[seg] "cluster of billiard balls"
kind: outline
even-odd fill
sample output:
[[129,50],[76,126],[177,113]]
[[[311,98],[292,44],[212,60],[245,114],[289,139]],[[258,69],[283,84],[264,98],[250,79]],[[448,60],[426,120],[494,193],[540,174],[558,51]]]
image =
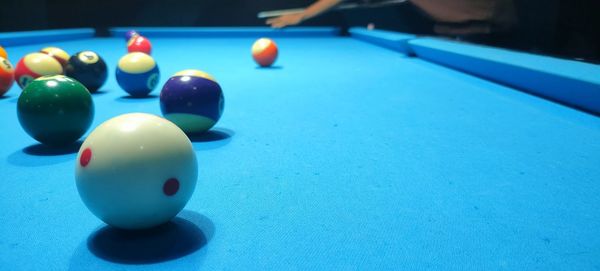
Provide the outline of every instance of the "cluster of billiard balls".
[[6,51],[0,46],[0,96],[7,92],[13,84],[14,80],[23,89],[30,83],[36,79],[43,76],[58,75],[66,75],[84,84],[90,92],[95,92],[103,85],[107,78],[107,67],[103,59],[94,52],[90,51],[82,51],[70,56],[64,50],[54,47],[47,47],[42,49],[38,52],[31,53],[21,58],[14,69],[8,59]]
[[[31,53],[20,59],[15,68],[9,61],[6,50],[0,46],[0,96],[4,95],[11,87],[14,81],[23,89],[32,81],[42,76],[63,74],[80,82],[92,93],[97,92],[107,80],[107,65],[100,55],[92,51],[81,51],[71,56],[62,49],[54,47],[46,47],[37,52]],[[158,65],[151,56],[152,46],[149,39],[132,30],[126,33],[127,47],[128,53],[119,60],[116,71],[116,78],[119,86],[132,96],[137,97],[144,96],[150,93],[158,83],[160,76]],[[278,49],[275,43],[267,38],[261,38],[254,43],[251,50],[253,59],[262,67],[271,66],[278,57]]]
[[[164,118],[144,113],[133,113],[117,116],[96,127],[83,142],[78,153],[76,163],[76,184],[82,200],[92,213],[108,224],[122,229],[142,229],[159,225],[168,221],[182,210],[194,191],[198,174],[197,161],[189,137],[206,132],[215,125],[223,113],[224,99],[221,87],[211,75],[199,70],[183,70],[169,78],[160,92],[160,108]],[[91,93],[97,92],[107,80],[107,67],[103,59],[94,51],[83,51],[70,56],[64,51],[55,47],[49,47],[23,57],[14,70],[8,61],[5,50],[0,46],[0,91],[9,89],[14,79],[23,90],[18,100],[17,109],[18,118],[25,131],[37,141],[50,146],[66,146],[78,140],[90,128],[94,115],[94,105]],[[131,31],[126,34],[128,53],[119,60],[116,70],[116,78],[119,85],[133,97],[147,96],[158,83],[160,74],[157,64],[151,56],[152,46],[149,40],[136,32]],[[271,66],[277,57],[277,47],[273,41],[263,38],[256,41],[252,47],[252,57],[262,67]]]

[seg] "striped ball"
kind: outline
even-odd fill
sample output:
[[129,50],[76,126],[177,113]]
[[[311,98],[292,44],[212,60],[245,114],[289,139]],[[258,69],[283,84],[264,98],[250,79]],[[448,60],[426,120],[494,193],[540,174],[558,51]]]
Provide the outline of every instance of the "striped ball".
[[42,53],[30,53],[21,59],[18,63],[15,70],[15,79],[20,87],[23,88],[27,86],[33,80],[42,76],[49,75],[56,75],[63,74],[63,68],[61,64],[54,58],[46,54]]
[[125,55],[119,60],[116,71],[116,78],[120,87],[132,96],[137,97],[142,97],[147,95],[154,90],[160,79],[160,74],[158,66],[153,58],[145,53],[138,52],[134,52]]
[[198,70],[184,70],[173,75],[164,85],[160,94],[160,105],[163,116],[167,119],[174,123],[187,134],[198,134],[206,132],[218,122],[222,114],[224,107],[224,98],[222,90],[220,86],[213,77],[206,73]]

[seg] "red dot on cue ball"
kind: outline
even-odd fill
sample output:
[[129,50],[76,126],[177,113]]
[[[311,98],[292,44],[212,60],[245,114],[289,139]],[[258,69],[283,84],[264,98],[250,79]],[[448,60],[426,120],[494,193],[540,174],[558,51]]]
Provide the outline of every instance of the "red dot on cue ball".
[[92,155],[92,153],[91,149],[87,148],[82,152],[82,153],[80,157],[80,164],[82,167],[86,167],[89,163],[91,159]]
[[175,178],[170,178],[164,183],[163,188],[164,195],[171,196],[177,193],[180,185],[178,180]]

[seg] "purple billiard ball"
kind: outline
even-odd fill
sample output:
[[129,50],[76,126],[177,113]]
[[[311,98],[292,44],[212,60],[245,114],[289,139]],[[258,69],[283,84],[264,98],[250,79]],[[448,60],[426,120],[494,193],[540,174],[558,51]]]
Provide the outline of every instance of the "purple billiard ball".
[[160,105],[163,116],[178,126],[187,134],[199,134],[207,131],[215,125],[221,117],[224,106],[224,98],[222,90],[220,86],[213,77],[206,73],[198,70],[184,70],[175,74],[166,82],[161,91],[160,96]]
[[134,30],[130,30],[125,33],[125,37],[126,41],[128,41],[133,37],[141,35],[136,31]]

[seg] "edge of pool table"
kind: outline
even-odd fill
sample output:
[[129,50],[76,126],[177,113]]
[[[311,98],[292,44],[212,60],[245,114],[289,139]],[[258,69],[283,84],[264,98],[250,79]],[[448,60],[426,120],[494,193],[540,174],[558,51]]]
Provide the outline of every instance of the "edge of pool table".
[[422,59],[508,86],[566,105],[600,116],[600,66],[587,63],[580,62],[486,46],[460,42],[438,38],[424,37],[386,31],[375,31],[362,28],[351,28],[350,32],[352,36],[371,43],[407,54],[413,54]]
[[59,41],[82,39],[94,37],[95,33],[95,30],[91,28],[78,28],[74,29],[48,30],[43,30],[20,32],[10,32],[0,33],[0,45],[7,47],[11,46],[32,44]]
[[274,29],[266,27],[177,27],[117,27],[108,29],[112,36],[120,36],[124,37],[126,32],[133,29],[148,37],[189,37],[210,38],[231,37],[229,38],[240,37],[254,37],[259,38],[264,36],[271,37],[318,37],[339,36],[341,32],[339,28],[335,27],[298,27],[282,29]]

